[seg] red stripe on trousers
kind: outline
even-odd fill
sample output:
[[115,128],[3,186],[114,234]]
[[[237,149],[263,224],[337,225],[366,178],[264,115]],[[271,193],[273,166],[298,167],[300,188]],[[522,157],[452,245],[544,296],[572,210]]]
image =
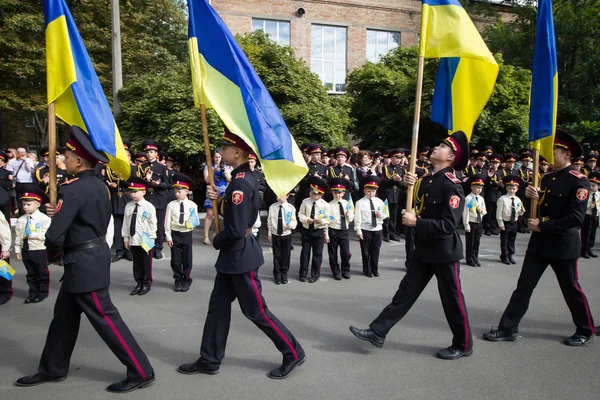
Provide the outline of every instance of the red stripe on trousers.
[[455,262],[454,267],[455,271],[454,271],[457,290],[457,296],[459,301],[459,305],[463,319],[463,323],[465,332],[465,346],[464,350],[466,351],[470,348],[469,337],[469,329],[467,321],[466,312],[464,306],[461,287],[459,277],[458,270],[459,272],[459,267],[458,262]]
[[583,300],[589,327],[592,335],[595,333],[595,328],[591,320],[591,314],[589,308],[589,306],[587,302],[586,297],[578,282],[578,260],[576,260],[575,279],[575,286],[581,295]]

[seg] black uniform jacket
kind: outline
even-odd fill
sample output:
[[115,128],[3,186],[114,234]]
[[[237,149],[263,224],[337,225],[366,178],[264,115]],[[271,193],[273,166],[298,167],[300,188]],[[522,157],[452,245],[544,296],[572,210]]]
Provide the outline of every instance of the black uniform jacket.
[[167,167],[161,164],[158,161],[148,162],[138,167],[138,176],[146,180],[146,172],[149,170],[153,171],[151,181],[159,181],[159,185],[154,185],[153,183],[149,183],[145,198],[148,201],[157,209],[166,209],[169,201],[168,192],[170,187]]
[[561,170],[544,175],[541,182],[539,205],[540,228],[541,232],[532,232],[527,251],[532,253],[542,258],[553,259],[578,259],[581,252],[581,241],[579,231],[585,216],[589,194],[589,182],[584,174],[573,170],[572,165]]
[[[104,183],[96,178],[93,169],[77,173],[73,180],[64,183],[59,187],[57,211],[47,232],[45,242],[49,261],[59,260],[64,252],[64,265],[63,288],[69,293],[85,293],[101,289],[110,285],[110,251],[104,239],[109,223],[111,215],[111,205],[108,190]],[[68,247],[101,238],[100,244],[96,247],[72,251],[68,251]]]
[[220,251],[216,264],[217,271],[226,274],[242,274],[260,267],[264,262],[262,249],[256,237],[251,233],[245,232],[253,226],[257,219],[260,207],[260,197],[257,182],[247,162],[239,166],[232,171],[232,181],[228,186],[219,207],[223,216],[223,224],[222,231],[216,235],[213,241],[214,248]]
[[461,181],[455,177],[453,168],[449,167],[432,174],[427,174],[417,181],[415,188],[415,207],[418,217],[416,227],[415,256],[429,263],[448,263],[457,261],[463,258],[463,247],[457,228],[461,220],[465,199]]
[[403,186],[403,181],[396,181],[393,179],[395,174],[403,176],[405,172],[400,166],[388,165],[390,166],[383,166],[382,171],[382,182],[379,188],[377,193],[379,197],[383,200],[388,200],[388,203],[399,203],[401,190]]

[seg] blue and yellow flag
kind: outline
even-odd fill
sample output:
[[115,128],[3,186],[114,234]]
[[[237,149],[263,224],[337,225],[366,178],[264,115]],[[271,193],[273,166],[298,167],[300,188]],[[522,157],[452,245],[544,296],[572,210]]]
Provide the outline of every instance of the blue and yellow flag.
[[421,22],[419,55],[428,58],[441,58],[433,96],[431,120],[441,124],[450,132],[462,130],[470,140],[473,128],[479,116],[483,110],[493,91],[499,70],[498,65],[470,18],[458,0],[423,0]]
[[48,103],[55,103],[56,115],[67,124],[79,126],[88,133],[95,148],[106,153],[110,161],[109,166],[123,179],[129,178],[131,171],[126,153],[119,132],[107,101],[88,54],[69,10],[64,0],[44,0],[47,70],[47,89]]
[[308,168],[296,143],[290,133],[280,113],[267,90],[228,28],[213,8],[204,0],[188,0],[189,17],[188,44],[190,55],[195,104],[198,108],[202,103],[208,108],[214,108],[229,130],[243,139],[256,153],[261,163],[267,182],[278,197],[288,194],[308,172]]
[[551,0],[538,0],[538,8],[537,27],[532,70],[532,82],[530,99],[529,134],[530,145],[538,151],[549,163],[554,164],[553,151],[554,139],[556,128],[558,97],[558,80],[557,57]]

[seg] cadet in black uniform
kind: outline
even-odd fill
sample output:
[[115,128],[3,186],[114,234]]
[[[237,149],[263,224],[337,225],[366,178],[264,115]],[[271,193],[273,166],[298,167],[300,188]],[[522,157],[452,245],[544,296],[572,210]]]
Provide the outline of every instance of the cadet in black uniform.
[[503,161],[503,156],[499,154],[492,154],[489,158],[489,166],[487,170],[487,175],[484,188],[484,196],[487,213],[483,218],[483,226],[484,234],[488,236],[494,235],[498,235],[500,231],[496,218],[497,201],[502,196],[503,188],[502,182],[503,176],[500,166]]
[[154,259],[163,259],[162,253],[164,238],[164,223],[166,208],[169,202],[168,191],[170,188],[168,172],[166,166],[160,163],[157,158],[160,147],[156,141],[148,139],[143,141],[142,145],[146,154],[147,162],[141,165],[138,170],[138,176],[146,180],[148,184],[146,199],[155,207],[157,216],[158,225],[157,236],[153,253]]
[[107,391],[122,393],[151,385],[155,380],[153,370],[146,356],[137,343],[111,300],[108,289],[110,282],[110,251],[106,243],[105,235],[109,224],[111,209],[107,188],[94,175],[94,166],[97,161],[108,162],[108,157],[94,148],[88,135],[75,125],[71,129],[71,136],[66,145],[65,162],[68,173],[75,175],[74,179],[61,185],[58,195],[59,199],[56,207],[47,207],[48,214],[53,217],[51,225],[46,234],[47,255],[50,262],[64,261],[64,274],[54,310],[54,316],[49,329],[37,374],[20,378],[16,381],[16,386],[34,386],[42,383],[62,381],[68,373],[70,360],[79,332],[81,313],[85,314],[92,325],[111,350],[127,368],[127,379],[108,386]]
[[343,178],[348,182],[349,188],[345,193],[343,197],[344,200],[349,200],[351,191],[352,192],[358,191],[358,185],[356,179],[356,175],[353,167],[346,163],[349,157],[349,151],[344,147],[339,147],[331,150],[332,154],[337,162],[337,166],[330,166],[327,170],[327,177],[328,181],[337,178]]
[[395,148],[390,150],[388,154],[391,159],[390,166],[382,166],[382,183],[378,190],[378,197],[384,201],[388,200],[389,217],[384,220],[383,227],[383,241],[388,242],[391,240],[395,241],[399,241],[398,233],[396,229],[396,223],[401,191],[403,186],[402,177],[405,171],[399,166],[401,158],[403,155],[403,150],[399,148]]
[[532,293],[548,265],[552,267],[576,327],[575,333],[563,342],[570,346],[582,346],[595,337],[594,323],[586,297],[578,281],[578,269],[577,264],[581,249],[581,241],[578,229],[583,221],[586,211],[589,193],[589,183],[584,174],[575,171],[571,165],[571,157],[581,155],[583,149],[574,137],[561,129],[557,129],[554,144],[554,171],[545,175],[542,179],[539,191],[530,185],[526,193],[528,198],[539,198],[539,218],[528,220],[528,227],[532,232],[519,280],[497,328],[484,334],[484,339],[492,341],[515,341],[518,336],[518,326],[528,307]]
[[[222,155],[226,164],[233,167],[232,180],[227,188],[219,206],[224,219],[222,231],[213,238],[213,246],[220,251],[216,264],[217,273],[213,290],[211,296],[200,349],[200,357],[196,362],[179,366],[178,372],[185,374],[203,373],[213,375],[218,373],[225,351],[231,316],[231,303],[237,298],[243,314],[268,336],[283,355],[283,364],[269,373],[269,378],[282,379],[290,375],[294,369],[306,360],[304,351],[290,331],[270,312],[262,295],[262,288],[258,273],[259,268],[264,262],[261,246],[251,231],[259,212],[260,201],[257,184],[248,164],[248,154],[251,150],[240,138],[225,130]],[[217,199],[218,191],[209,186],[206,193],[210,199]]]
[[10,202],[11,200],[9,191],[13,189],[13,177],[10,171],[6,170],[5,168],[7,157],[6,153],[0,151],[0,212],[2,212],[7,220],[10,221]]
[[[302,201],[310,195],[310,179],[315,176],[322,179],[325,179],[327,174],[327,167],[320,162],[322,150],[320,144],[309,144],[307,150],[309,160],[307,163],[309,170],[306,176],[301,181],[299,184],[299,190],[295,199],[296,203],[295,206],[298,211],[302,202]],[[299,224],[300,228],[301,224]]]
[[[48,146],[44,146],[40,151],[40,155],[43,159],[44,165],[36,169],[35,174],[34,174],[37,185],[47,194],[49,193],[49,186],[48,182],[49,176],[49,166],[48,164],[49,150]],[[57,185],[62,184],[67,178],[67,172],[64,170],[57,167]],[[56,152],[56,157],[60,154],[57,150]]]
[[523,185],[519,189],[517,195],[521,200],[525,207],[525,214],[518,219],[518,233],[529,233],[527,227],[527,221],[529,218],[530,206],[530,202],[526,200],[525,191],[527,187],[533,180],[533,171],[528,167],[533,159],[529,148],[520,149],[519,161],[523,163],[518,169],[518,176],[523,180]]
[[403,217],[404,225],[416,227],[416,247],[407,273],[403,279],[392,301],[370,325],[369,329],[360,329],[350,326],[351,332],[360,339],[368,341],[376,347],[382,347],[387,334],[394,325],[402,319],[412,306],[435,274],[438,281],[438,288],[447,320],[453,334],[452,346],[438,352],[437,357],[445,359],[455,359],[472,354],[472,337],[465,303],[461,288],[459,260],[463,258],[463,247],[457,228],[460,222],[465,200],[461,182],[455,176],[453,167],[459,170],[464,169],[468,161],[469,151],[468,139],[462,131],[457,131],[442,141],[440,145],[434,148],[430,158],[435,173],[425,175],[417,181],[414,174],[407,173],[404,178],[406,185],[415,184],[415,212],[405,213]]
[[122,226],[124,217],[125,207],[131,200],[128,194],[128,185],[127,181],[123,180],[107,165],[105,168],[105,182],[109,189],[111,201],[114,229],[114,234],[113,245],[115,249],[115,255],[111,260],[111,262],[116,262],[124,258],[131,261],[133,258],[130,249],[124,248],[124,240],[122,234]]

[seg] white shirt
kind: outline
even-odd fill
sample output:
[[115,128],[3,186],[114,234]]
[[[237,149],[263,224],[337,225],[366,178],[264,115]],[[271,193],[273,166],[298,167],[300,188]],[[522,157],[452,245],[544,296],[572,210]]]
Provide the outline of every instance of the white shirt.
[[[477,208],[479,207],[481,210],[480,216],[482,217],[487,214],[485,202],[482,196],[471,193],[465,197],[465,206],[463,212],[463,224],[467,229],[469,222],[473,222],[477,223]],[[470,208],[467,206],[473,202],[473,206]],[[474,197],[477,200],[473,200]]]
[[348,201],[343,199],[342,198],[339,202],[334,199],[329,204],[329,210],[328,214],[333,217],[332,218],[329,224],[329,228],[341,230],[341,225],[342,217],[340,214],[340,210],[339,203],[341,203],[344,211],[343,217],[345,218],[346,222],[346,227],[349,228],[350,223],[354,220],[355,216],[354,211],[348,209]]
[[502,196],[498,199],[497,204],[496,218],[498,222],[499,227],[504,227],[504,221],[511,221],[512,200],[514,197],[515,211],[515,217],[517,218],[525,213],[525,209],[521,200],[516,196],[511,197],[507,194]]
[[19,217],[15,229],[15,241],[14,245],[15,253],[22,253],[22,248],[25,237],[26,226],[29,220],[29,228],[31,232],[28,237],[28,249],[32,251],[39,250],[45,250],[45,235],[51,223],[51,218],[37,210],[31,214],[25,214]]
[[[152,240],[157,237],[157,220],[155,207],[145,199],[143,199],[138,203],[132,201],[128,203],[125,208],[122,229],[122,234],[124,241],[129,242],[129,246],[140,246],[142,243],[142,232],[146,232]],[[130,231],[130,227],[132,215],[135,209],[136,203],[138,206],[137,216],[135,230],[135,235],[131,238]]]
[[[184,199],[183,201],[177,199],[172,201],[167,205],[164,224],[165,228],[166,241],[172,241],[172,236],[171,231],[182,232],[189,232],[193,230],[193,228],[189,228],[185,225],[193,211],[197,217],[198,215],[198,209],[196,204],[188,199]],[[181,208],[181,203],[184,203],[184,213],[183,224],[179,224]]]
[[11,229],[7,220],[2,212],[0,212],[0,243],[1,251],[10,251],[12,238],[11,237]]
[[13,158],[7,163],[6,169],[11,172],[15,181],[19,183],[32,183],[33,179],[34,163],[32,159],[28,158],[24,160]]
[[[296,210],[294,206],[286,201],[281,204],[278,202],[274,203],[269,207],[267,219],[268,236],[277,235],[277,229],[279,214],[280,206],[283,206],[283,232],[280,236],[287,236],[292,234],[292,230],[296,228],[297,225]],[[289,220],[289,224],[285,224],[287,220]]]
[[299,219],[305,229],[309,229],[310,225],[307,221],[310,218],[313,202],[315,202],[315,210],[314,219],[322,222],[319,225],[316,221],[314,225],[315,229],[324,229],[327,236],[327,226],[331,220],[329,218],[325,218],[328,216],[328,203],[321,198],[315,201],[314,201],[309,197],[302,201],[299,211],[298,216]]
[[[592,192],[590,191],[589,197],[586,214],[591,215],[592,215],[594,206],[595,205],[596,210],[600,210],[600,192]],[[597,212],[597,215],[600,215],[600,212]]]
[[[372,213],[369,200],[366,196],[356,202],[355,209],[354,229],[355,229],[357,235],[361,235],[363,230],[368,231],[378,231],[382,230],[383,220],[385,219],[385,215],[381,214],[381,216],[376,218],[376,227],[372,227]],[[373,203],[375,211],[381,211],[383,206],[383,201],[377,197],[371,199]]]

